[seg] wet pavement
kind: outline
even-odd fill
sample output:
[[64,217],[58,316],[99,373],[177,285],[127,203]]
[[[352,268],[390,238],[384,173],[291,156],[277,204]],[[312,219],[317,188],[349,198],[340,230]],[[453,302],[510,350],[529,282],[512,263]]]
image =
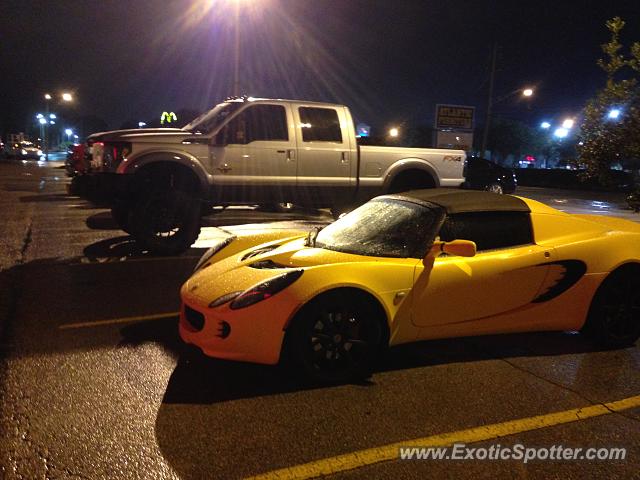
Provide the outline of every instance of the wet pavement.
[[[206,247],[226,229],[309,228],[332,221],[327,211],[298,211],[280,215],[251,208],[231,208],[207,217],[198,243],[183,255],[164,259],[139,253],[130,238],[116,227],[107,211],[64,193],[68,181],[60,164],[0,162],[0,352],[0,479],[70,478],[131,479],[232,479],[387,444],[640,396],[640,348],[601,351],[576,334],[542,333],[430,341],[395,349],[367,383],[317,388],[299,384],[278,368],[201,358],[181,344],[176,331],[179,288]],[[634,478],[640,466],[640,408],[535,430],[477,444],[525,445],[544,447],[560,444],[581,447],[626,447],[628,451],[625,461],[480,461],[390,461],[332,475],[336,478]],[[522,188],[517,192],[569,212],[609,214],[640,221],[640,216],[625,209],[624,195]]]

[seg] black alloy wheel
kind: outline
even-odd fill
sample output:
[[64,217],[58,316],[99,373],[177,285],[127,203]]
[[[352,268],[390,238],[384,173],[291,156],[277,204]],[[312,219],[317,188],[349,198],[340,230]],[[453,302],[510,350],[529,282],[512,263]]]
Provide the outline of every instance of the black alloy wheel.
[[640,269],[623,267],[606,278],[594,297],[582,332],[603,346],[613,348],[631,346],[640,336]]
[[201,203],[199,199],[179,190],[170,190],[166,192],[153,192],[142,196],[137,202],[132,213],[130,226],[132,234],[142,248],[159,255],[174,255],[186,251],[196,240],[200,232],[200,219]]
[[296,318],[287,334],[287,344],[292,365],[307,377],[315,381],[325,383],[333,383],[364,378],[370,375],[372,367],[382,350],[384,339],[383,320],[370,301],[358,295],[348,295],[339,292],[320,296],[305,307]]

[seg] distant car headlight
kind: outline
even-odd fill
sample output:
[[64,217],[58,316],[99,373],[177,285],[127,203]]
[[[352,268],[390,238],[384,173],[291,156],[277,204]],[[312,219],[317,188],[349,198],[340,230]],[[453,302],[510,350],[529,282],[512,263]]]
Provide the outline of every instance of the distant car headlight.
[[21,153],[22,155],[26,155],[28,154],[27,150],[23,149],[21,149]]
[[37,150],[37,154],[38,156],[42,156],[43,154],[42,150]]
[[204,253],[194,268],[194,273],[198,270],[210,260],[213,256],[231,243],[236,239],[236,236],[230,236],[212,247]]
[[300,268],[277,276],[254,286],[238,295],[229,306],[233,310],[244,308],[269,298],[289,286],[294,282],[301,277],[304,271]]

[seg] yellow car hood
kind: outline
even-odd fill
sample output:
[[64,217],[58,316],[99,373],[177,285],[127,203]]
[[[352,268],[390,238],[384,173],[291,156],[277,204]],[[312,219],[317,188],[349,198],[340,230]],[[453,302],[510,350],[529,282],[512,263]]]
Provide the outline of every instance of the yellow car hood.
[[[311,267],[332,264],[363,262],[383,262],[388,259],[374,257],[370,257],[338,252],[325,249],[304,246],[307,239],[299,238],[278,246],[278,241],[255,246],[223,259],[197,271],[183,286],[182,293],[207,304],[221,296],[232,292],[243,291],[257,284],[274,277],[291,269]],[[277,248],[261,253],[263,249],[268,249],[273,246]],[[261,268],[252,267],[253,264],[261,265]]]

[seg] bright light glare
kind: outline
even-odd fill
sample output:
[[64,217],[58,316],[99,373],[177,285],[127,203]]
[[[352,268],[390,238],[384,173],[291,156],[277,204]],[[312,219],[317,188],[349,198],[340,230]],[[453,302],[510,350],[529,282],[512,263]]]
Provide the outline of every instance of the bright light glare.
[[145,127],[147,125],[146,122],[138,122],[138,127],[141,128]]
[[552,126],[551,125],[549,122],[545,121],[541,123],[540,127],[544,129],[548,129]]
[[523,92],[522,92],[525,97],[530,97],[532,96],[534,92],[533,89],[529,88],[525,89],[524,88]]
[[562,124],[562,127],[565,129],[571,129],[574,125],[575,121],[572,119],[565,119]]
[[43,125],[47,123],[47,120],[45,118],[41,117],[40,119],[39,117],[39,122],[42,126]]
[[62,94],[62,100],[66,102],[71,102],[73,99],[73,97],[71,93],[68,93],[66,92]]
[[615,109],[611,109],[608,113],[608,118],[611,119],[617,119],[619,118],[621,113],[620,109],[614,108]]
[[67,128],[66,130],[65,128],[65,134],[68,136],[72,135],[73,132],[72,129]]
[[43,114],[40,113],[39,112],[36,116],[37,119],[41,119],[43,118]]
[[52,96],[51,95],[47,93],[47,94],[44,95],[45,100],[51,100],[52,98]]
[[56,114],[53,114],[53,113],[49,115],[50,119],[55,119],[57,118]]
[[562,127],[564,128],[557,128],[554,132],[554,136],[558,138],[565,138],[568,136],[569,130],[570,129],[566,128]]
[[394,137],[398,137],[399,133],[399,132],[398,128],[391,128],[389,131],[389,136]]

